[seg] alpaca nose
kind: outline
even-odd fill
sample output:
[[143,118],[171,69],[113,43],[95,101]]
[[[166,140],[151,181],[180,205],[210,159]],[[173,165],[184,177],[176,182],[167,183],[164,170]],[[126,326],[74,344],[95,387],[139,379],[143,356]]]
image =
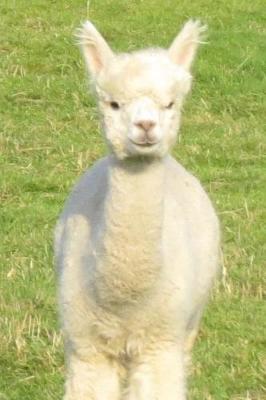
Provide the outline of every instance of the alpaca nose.
[[151,120],[142,120],[137,122],[136,121],[135,126],[136,126],[142,129],[146,132],[147,132],[152,129],[155,125],[155,122]]

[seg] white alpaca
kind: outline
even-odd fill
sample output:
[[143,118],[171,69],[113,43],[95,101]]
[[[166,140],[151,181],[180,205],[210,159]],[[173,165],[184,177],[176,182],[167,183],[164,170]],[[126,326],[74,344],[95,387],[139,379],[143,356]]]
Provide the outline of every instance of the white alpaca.
[[217,217],[209,200],[200,183],[167,153],[175,141],[180,122],[180,111],[184,97],[189,90],[191,82],[190,69],[203,29],[198,22],[188,21],[168,50],[150,49],[127,54],[114,54],[103,38],[91,23],[85,22],[79,35],[84,56],[98,97],[105,135],[111,151],[110,155],[100,161],[80,179],[67,202],[56,229],[56,254],[59,272],[59,298],[66,349],[67,375],[65,400],[184,400],[186,396],[185,370],[184,361],[193,344],[202,312],[218,269],[219,230]]

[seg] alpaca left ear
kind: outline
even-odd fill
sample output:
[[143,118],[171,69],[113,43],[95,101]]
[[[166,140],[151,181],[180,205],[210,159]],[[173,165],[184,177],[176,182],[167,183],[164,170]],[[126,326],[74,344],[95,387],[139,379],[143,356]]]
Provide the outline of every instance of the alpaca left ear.
[[79,43],[88,69],[93,78],[97,78],[98,75],[101,71],[108,63],[112,59],[114,55],[111,49],[105,40],[92,23],[87,20],[83,25],[81,29],[79,29],[76,36],[79,40]]
[[207,29],[206,25],[203,25],[198,21],[189,20],[184,26],[181,31],[174,40],[170,47],[168,51],[169,56],[173,62],[182,67],[186,70],[189,71],[196,54],[197,49],[200,43],[202,43],[202,38],[203,34]]

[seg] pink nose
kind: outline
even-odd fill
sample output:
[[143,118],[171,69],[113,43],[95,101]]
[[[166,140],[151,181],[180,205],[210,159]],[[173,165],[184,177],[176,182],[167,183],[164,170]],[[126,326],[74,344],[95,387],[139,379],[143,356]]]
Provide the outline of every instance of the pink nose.
[[136,126],[142,129],[146,132],[153,128],[155,126],[155,122],[150,120],[143,120],[136,122],[135,125]]

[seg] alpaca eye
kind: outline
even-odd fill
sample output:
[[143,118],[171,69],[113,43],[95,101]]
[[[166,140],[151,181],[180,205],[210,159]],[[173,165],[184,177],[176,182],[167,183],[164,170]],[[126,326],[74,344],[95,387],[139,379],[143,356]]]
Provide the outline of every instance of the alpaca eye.
[[111,108],[116,110],[120,108],[119,103],[118,103],[114,101],[110,102],[110,104]]
[[169,103],[166,107],[167,109],[171,109],[173,107],[174,103],[173,101]]

